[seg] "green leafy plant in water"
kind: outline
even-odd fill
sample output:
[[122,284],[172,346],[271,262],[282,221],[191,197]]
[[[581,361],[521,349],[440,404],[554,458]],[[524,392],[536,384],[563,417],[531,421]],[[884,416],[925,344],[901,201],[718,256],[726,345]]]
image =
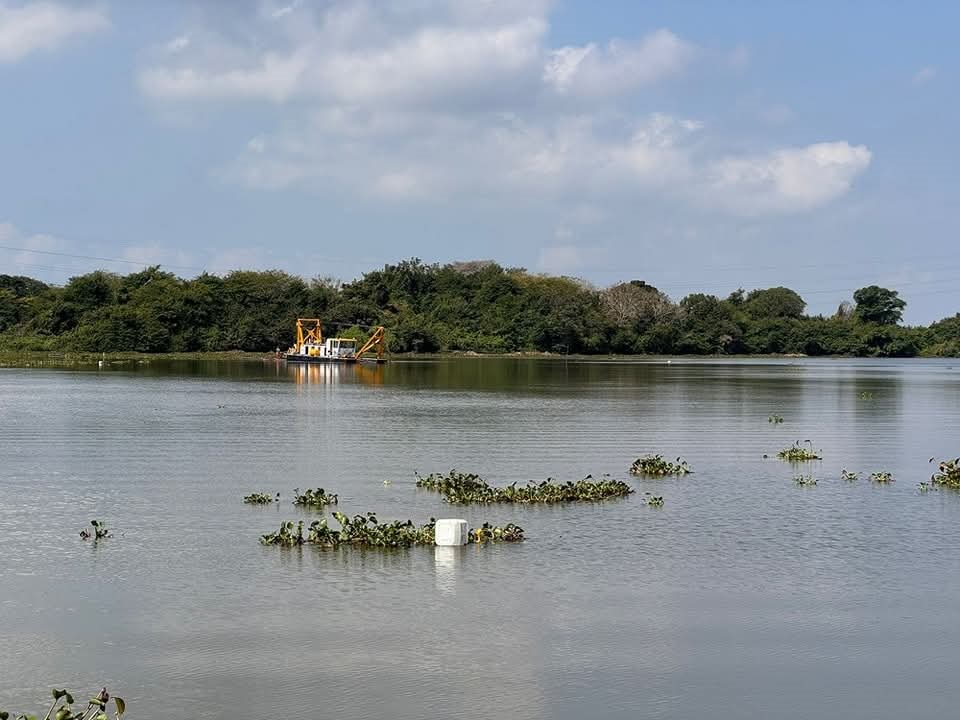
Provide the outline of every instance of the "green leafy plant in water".
[[[427,523],[418,526],[411,521],[380,522],[374,513],[359,514],[351,518],[341,512],[335,512],[334,517],[339,525],[339,529],[330,528],[325,518],[313,521],[303,534],[303,521],[296,524],[289,522],[282,523],[278,531],[261,536],[261,544],[292,547],[308,544],[329,548],[344,546],[354,546],[372,548],[404,548],[416,545],[433,545],[435,541],[435,519],[431,518]],[[499,542],[515,542],[523,540],[523,529],[514,523],[500,527],[485,523],[480,527],[470,530],[468,538],[470,543]]]
[[[75,701],[73,695],[65,689],[52,689],[51,693],[53,700],[43,720],[110,720],[107,713],[108,704],[111,699],[110,695],[104,687],[99,693],[87,702],[86,707],[75,708]],[[114,718],[118,720],[124,715],[126,708],[124,700],[118,697],[113,697],[114,709]],[[21,713],[13,716],[13,720],[37,720],[38,716]],[[8,720],[12,717],[7,711],[0,711],[0,720]]]
[[292,547],[302,545],[305,543],[303,532],[303,520],[296,523],[290,521],[286,521],[281,523],[279,530],[273,533],[269,533],[261,536],[261,543],[265,545],[277,545],[285,547]]
[[98,540],[112,537],[112,534],[107,527],[105,523],[99,520],[91,520],[92,531],[84,529],[80,533],[80,537],[85,540],[88,539]]
[[859,394],[859,398],[862,400],[872,400],[873,398],[873,393],[871,392],[864,391]]
[[847,481],[852,482],[858,480],[860,477],[860,473],[856,472],[849,471],[845,469],[841,469],[841,479]]
[[693,472],[686,461],[679,456],[674,463],[666,460],[660,454],[649,454],[636,459],[631,466],[630,473],[634,475],[658,477],[687,475]]
[[794,482],[799,486],[813,486],[817,485],[817,480],[811,475],[802,475],[794,477]]
[[923,493],[930,491],[934,486],[932,482],[919,482],[918,485],[918,490]]
[[644,493],[647,496],[645,500],[648,507],[655,507],[659,508],[664,506],[664,500],[662,496],[654,496],[649,493]]
[[793,463],[795,463],[818,460],[822,459],[821,455],[814,451],[811,440],[806,440],[805,443],[809,444],[809,447],[805,447],[798,441],[792,445],[779,451],[776,456],[782,460]]
[[279,502],[280,495],[278,491],[275,496],[275,497],[265,493],[253,493],[244,497],[242,502],[249,504],[272,504],[275,500]]
[[549,478],[541,483],[531,482],[521,487],[514,483],[505,487],[492,486],[475,474],[462,473],[452,470],[447,474],[431,474],[425,477],[417,475],[417,487],[436,491],[442,494],[447,502],[457,504],[486,503],[525,503],[595,502],[615,497],[624,497],[632,493],[633,489],[625,482],[606,478],[596,481],[590,476],[575,482],[556,482]]
[[784,422],[784,417],[780,415],[776,414],[771,414],[768,418],[768,422],[772,424],[780,424]]
[[523,540],[523,529],[512,523],[502,527],[493,526],[486,522],[481,527],[469,530],[468,541],[472,543],[480,544],[488,542],[515,542]]
[[302,506],[315,507],[323,507],[338,504],[338,494],[327,494],[323,488],[311,489],[307,489],[301,494],[298,488],[294,488],[294,495],[293,504]]
[[[960,458],[945,460],[939,461],[937,470],[931,477],[931,483],[938,487],[946,487],[956,489],[960,489]],[[935,462],[932,457],[929,462]]]
[[870,478],[874,482],[884,484],[888,484],[895,481],[891,473],[886,471],[879,471],[871,473]]

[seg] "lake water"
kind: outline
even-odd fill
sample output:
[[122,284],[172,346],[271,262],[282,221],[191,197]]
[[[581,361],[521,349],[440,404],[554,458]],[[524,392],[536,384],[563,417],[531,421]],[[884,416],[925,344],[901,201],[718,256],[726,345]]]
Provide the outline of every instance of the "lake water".
[[[132,717],[433,718],[478,715],[515,718],[955,718],[960,697],[960,493],[917,491],[933,470],[927,459],[960,455],[960,362],[814,360],[619,363],[477,358],[346,368],[294,368],[268,362],[154,362],[85,370],[0,369],[0,708],[34,710],[53,684],[84,692],[106,686],[126,698]],[[422,522],[433,516],[520,523],[528,540],[499,546],[378,551],[262,548],[257,539],[284,520],[316,517],[289,504],[291,489],[321,486],[340,495],[340,510]],[[638,494],[608,503],[542,507],[452,507],[414,485],[414,474],[454,468],[476,472],[495,483],[606,474],[632,482]],[[687,458],[696,474],[664,481],[629,478],[631,460],[648,451]],[[806,438],[823,451],[824,461],[794,468],[773,458],[777,449]],[[840,481],[840,469],[893,472],[893,485]],[[95,545],[77,536],[92,517],[108,521],[116,536]],[[247,507],[241,496],[254,491],[283,494],[279,506]],[[802,472],[819,478],[816,487],[798,487],[792,479]],[[664,496],[663,509],[643,505],[643,491]]]

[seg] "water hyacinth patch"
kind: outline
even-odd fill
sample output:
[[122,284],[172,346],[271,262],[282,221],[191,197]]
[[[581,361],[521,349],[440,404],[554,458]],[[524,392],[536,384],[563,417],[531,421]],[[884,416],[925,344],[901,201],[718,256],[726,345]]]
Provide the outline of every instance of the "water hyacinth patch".
[[798,441],[792,445],[779,451],[776,456],[782,460],[793,463],[812,461],[822,459],[821,455],[814,451],[811,440],[806,440],[805,443],[809,444],[809,447],[805,447]]
[[416,487],[437,491],[442,494],[447,502],[457,504],[486,503],[528,503],[593,502],[615,497],[625,497],[634,491],[627,483],[606,478],[595,482],[590,476],[575,482],[570,481],[561,483],[548,479],[539,483],[533,482],[518,487],[517,482],[505,487],[492,486],[475,474],[462,473],[452,470],[447,474],[433,473],[425,477],[417,475]]
[[311,489],[307,489],[301,494],[298,488],[294,488],[294,495],[293,504],[302,506],[317,507],[322,507],[338,504],[338,494],[327,494],[323,488]]
[[277,493],[275,497],[265,493],[253,493],[244,497],[242,502],[249,504],[272,504],[275,498],[278,502],[281,494]]
[[807,475],[805,476],[800,476],[794,477],[794,483],[800,486],[813,486],[817,485],[817,480],[811,475]]
[[[75,701],[72,693],[64,689],[51,689],[53,701],[46,713],[43,720],[110,720],[107,711],[111,696],[104,687],[96,696],[89,699],[84,707],[78,709],[74,708]],[[118,697],[113,697],[114,709],[114,718],[118,720],[124,715],[126,707],[124,700]],[[36,720],[37,716],[23,713],[13,716],[13,720]],[[11,714],[5,711],[0,711],[0,720],[9,720]]]
[[634,461],[629,472],[634,475],[657,477],[686,475],[693,472],[686,461],[681,457],[677,457],[675,462],[666,461],[661,454],[647,454]]
[[662,496],[652,496],[649,492],[644,494],[648,496],[645,500],[647,506],[651,507],[655,507],[659,508],[664,506],[664,500]]
[[893,477],[891,473],[886,471],[880,471],[871,473],[870,478],[874,482],[884,484],[888,484],[894,481]]
[[[955,459],[939,461],[937,471],[931,477],[931,483],[940,487],[946,487],[956,489],[960,489],[960,458]],[[929,462],[935,462],[932,457]]]
[[[337,511],[334,516],[340,526],[338,530],[330,527],[325,519],[315,520],[305,528],[303,520],[296,523],[289,521],[282,523],[277,532],[265,534],[261,538],[261,544],[288,547],[312,545],[328,548],[343,546],[352,546],[374,548],[403,548],[418,545],[432,545],[435,541],[435,518],[419,526],[410,521],[379,522],[375,513],[359,514],[351,518]],[[469,530],[468,542],[478,544],[489,542],[517,542],[523,540],[523,529],[512,523],[500,527],[485,523],[480,527]]]
[[780,415],[775,414],[771,414],[768,418],[768,422],[772,424],[780,424],[784,422],[784,417]]
[[841,471],[841,479],[847,481],[852,482],[858,480],[860,476],[859,472],[854,472],[843,469]]

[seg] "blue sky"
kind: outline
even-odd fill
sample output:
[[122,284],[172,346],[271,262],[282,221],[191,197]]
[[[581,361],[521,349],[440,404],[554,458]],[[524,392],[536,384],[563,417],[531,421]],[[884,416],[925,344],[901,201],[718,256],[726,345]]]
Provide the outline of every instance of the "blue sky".
[[859,286],[875,283],[897,288],[908,302],[907,321],[928,322],[960,311],[958,148],[958,4],[943,2],[595,2],[531,0],[285,1],[72,3],[0,1],[0,272],[26,274],[57,283],[100,266],[122,272],[157,262],[184,276],[252,267],[350,279],[383,263],[416,256],[431,262],[486,258],[535,271],[576,275],[599,286],[641,277],[677,299],[690,292],[787,285],[802,293],[812,312],[831,312]]

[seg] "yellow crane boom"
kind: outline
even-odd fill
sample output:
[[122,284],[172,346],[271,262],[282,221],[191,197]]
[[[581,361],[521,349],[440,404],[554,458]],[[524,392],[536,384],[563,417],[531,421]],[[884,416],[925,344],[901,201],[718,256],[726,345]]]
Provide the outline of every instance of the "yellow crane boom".
[[355,355],[359,360],[364,353],[376,348],[378,361],[382,361],[385,348],[385,328],[382,326],[377,326],[371,336]]

